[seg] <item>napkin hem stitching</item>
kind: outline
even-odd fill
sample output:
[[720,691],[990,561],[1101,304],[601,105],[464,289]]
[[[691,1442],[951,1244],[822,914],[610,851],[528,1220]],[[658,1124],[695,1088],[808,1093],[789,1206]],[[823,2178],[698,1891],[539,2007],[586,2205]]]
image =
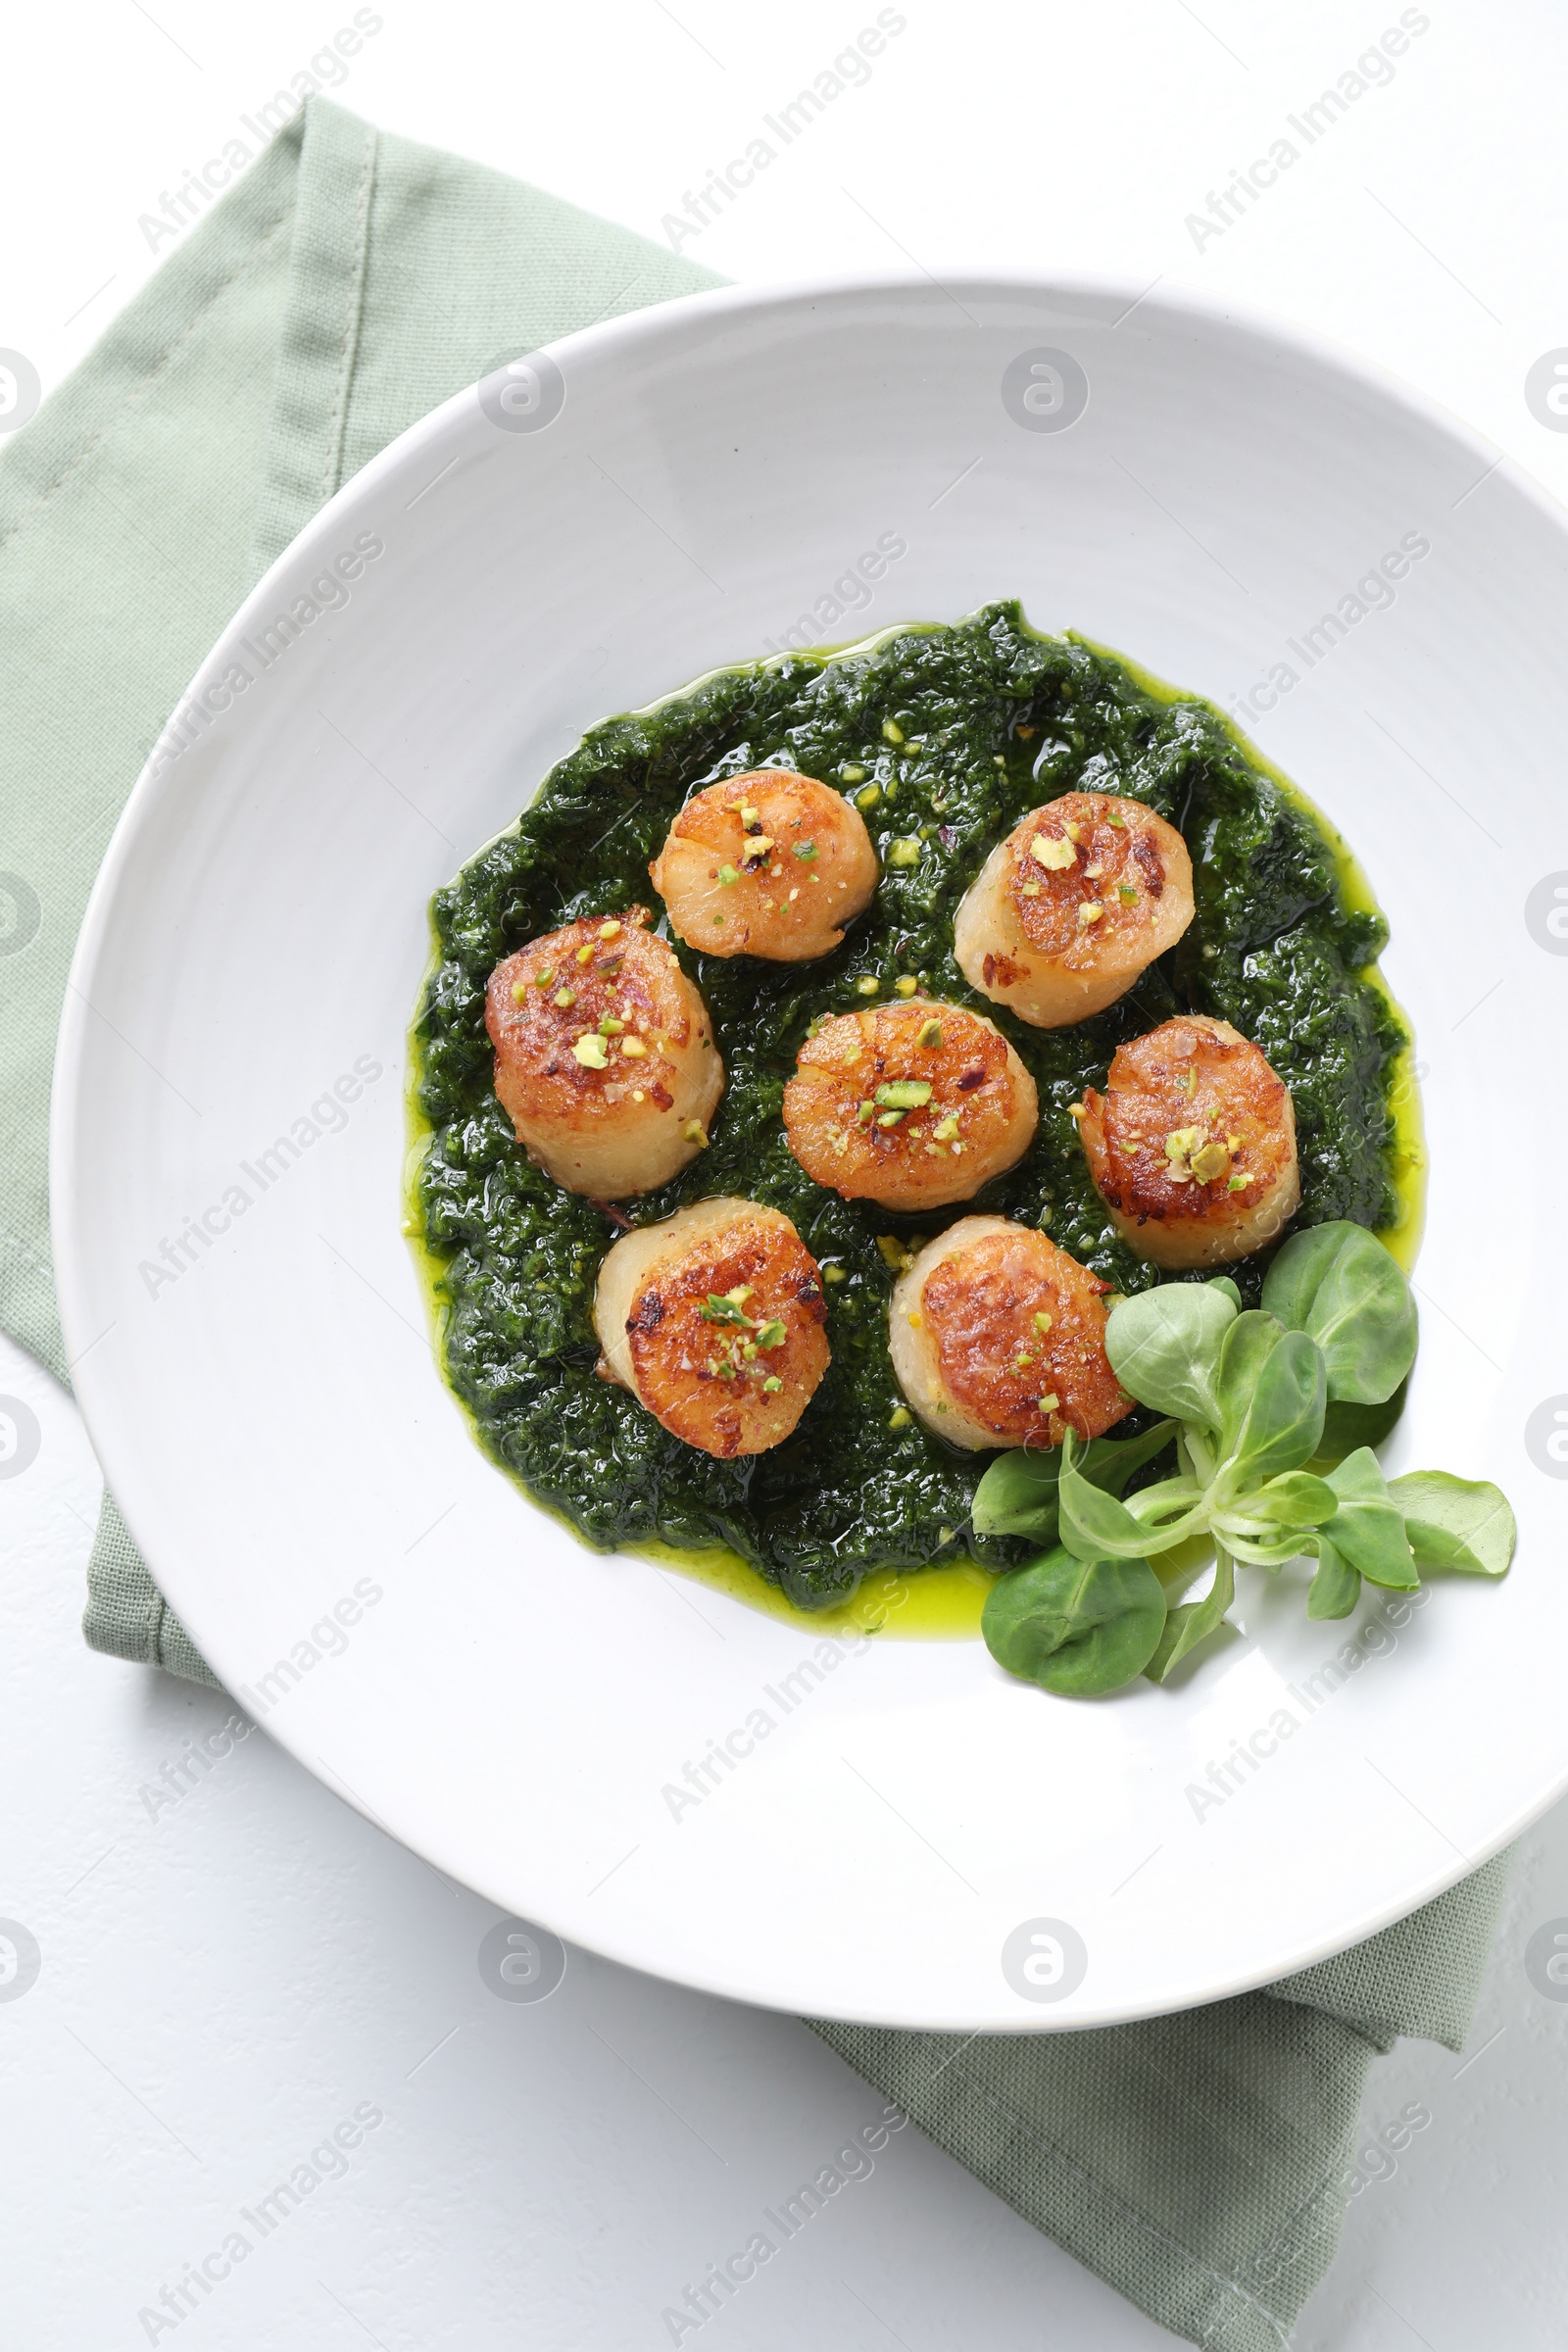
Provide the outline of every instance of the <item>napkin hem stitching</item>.
[[354,242],[350,265],[351,297],[346,307],[337,377],[328,426],[320,487],[321,503],[325,503],[340,485],[344,437],[346,429],[349,392],[358,350],[368,236],[370,198],[377,140],[374,128],[367,124],[357,192]]

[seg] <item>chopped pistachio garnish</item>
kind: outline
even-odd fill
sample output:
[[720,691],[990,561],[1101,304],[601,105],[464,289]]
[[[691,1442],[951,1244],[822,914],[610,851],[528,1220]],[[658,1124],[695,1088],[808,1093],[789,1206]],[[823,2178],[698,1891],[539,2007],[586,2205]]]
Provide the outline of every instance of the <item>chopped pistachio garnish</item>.
[[1054,1325],[1054,1318],[1050,1312],[1043,1310],[1034,1312],[1032,1319],[1035,1330],[1043,1335],[1050,1332]]
[[608,1012],[602,1016],[598,1025],[600,1036],[612,1037],[622,1033],[625,1025],[619,1018]]
[[720,913],[715,913],[712,917],[712,922],[715,927],[723,927],[726,918]]
[[604,1039],[597,1034],[589,1033],[575,1040],[572,1047],[573,1055],[583,1066],[602,1071],[608,1067],[607,1048]]
[[808,861],[815,858],[817,852],[814,840],[792,845],[792,854],[803,861]]
[[849,1046],[842,1057],[842,1064],[846,1067],[853,1067],[862,1056],[862,1046],[858,1040]]
[[886,1110],[877,1115],[876,1124],[883,1129],[890,1129],[902,1123],[906,1114],[901,1110]]
[[874,976],[866,976],[857,982],[857,993],[867,997],[874,996],[879,992],[880,980]]
[[1064,825],[1063,829],[1066,836],[1070,841],[1077,843],[1081,841],[1083,829],[1081,823],[1075,820],[1068,820]]
[[1103,876],[1104,870],[1103,862],[1098,861],[1086,864],[1085,870],[1086,878],[1098,880]]
[[885,741],[889,744],[896,747],[905,743],[906,739],[905,733],[895,719],[889,718],[884,720],[881,731]]
[[1042,866],[1051,871],[1064,871],[1076,862],[1077,852],[1070,839],[1061,839],[1044,834],[1035,834],[1030,846],[1030,856]]
[[1080,903],[1077,914],[1077,920],[1080,927],[1085,928],[1090,927],[1102,919],[1104,911],[1102,904],[1097,900]]
[[895,982],[896,990],[900,997],[907,999],[913,996],[918,986],[916,978],[911,975],[900,975]]
[[1232,1174],[1228,1180],[1228,1192],[1235,1193],[1246,1190],[1250,1180],[1248,1175]]
[[780,1377],[776,1375],[770,1375],[763,1380],[761,1385],[764,1393],[773,1394],[778,1393],[783,1388],[783,1383]]
[[939,1020],[934,1018],[925,1022],[918,1034],[916,1042],[919,1047],[929,1049],[939,1048],[942,1043],[942,1028]]
[[760,835],[748,835],[744,844],[744,863],[750,864],[761,861],[772,851],[774,844],[771,837]]
[[852,784],[862,782],[866,772],[864,766],[851,763],[841,766],[839,773],[842,781]]
[[855,796],[856,806],[862,810],[868,811],[876,807],[881,797],[881,786],[873,780]]
[[683,1140],[707,1148],[709,1138],[700,1121],[693,1119],[685,1124],[682,1131]]
[[956,1114],[949,1113],[941,1121],[934,1130],[935,1140],[940,1143],[951,1142],[959,1132],[959,1122]]
[[879,1107],[906,1110],[924,1107],[931,1100],[933,1089],[931,1082],[923,1080],[897,1080],[882,1084],[876,1089],[874,1100]]
[[1119,810],[1113,807],[1108,807],[1104,811],[1104,817],[1107,824],[1114,829],[1125,829],[1125,820]]
[[603,941],[611,941],[619,936],[622,928],[620,921],[611,918],[600,925],[598,936]]
[[904,1429],[911,1424],[912,1416],[906,1407],[901,1405],[895,1408],[889,1419],[888,1428],[895,1431]]
[[1030,880],[1020,884],[1020,895],[1028,899],[1038,899],[1041,894],[1041,886],[1038,881]]
[[750,804],[742,803],[739,808],[739,815],[744,827],[749,829],[760,823],[760,812]]
[[787,1337],[786,1323],[779,1319],[770,1319],[758,1329],[756,1335],[756,1347],[762,1351],[772,1351],[785,1344]]
[[1212,945],[1205,945],[1200,952],[1204,960],[1211,960],[1216,958],[1218,955],[1218,948]]
[[754,1286],[742,1284],[733,1287],[724,1296],[732,1303],[743,1308],[754,1293]]
[[1191,1154],[1189,1163],[1193,1175],[1199,1182],[1208,1184],[1229,1171],[1229,1154],[1221,1144],[1211,1140]]
[[647,1046],[641,1039],[634,1036],[627,1036],[622,1039],[621,1051],[623,1054],[635,1058],[646,1057]]
[[821,1269],[824,1281],[830,1284],[840,1284],[848,1278],[844,1268],[836,1264],[824,1264]]
[[893,1235],[877,1236],[877,1247],[888,1266],[896,1272],[906,1271],[912,1262],[911,1254],[903,1242]]
[[526,982],[520,980],[513,984],[512,993],[512,999],[515,1006],[519,1005],[526,1002],[528,991]]
[[735,885],[738,881],[739,877],[737,870],[732,864],[725,862],[718,870],[718,879],[721,885],[727,887]]
[[1235,1134],[1229,1134],[1225,1139],[1225,1145],[1228,1152],[1233,1154],[1240,1150],[1242,1140],[1240,1136]]
[[1048,1393],[1038,1398],[1038,1407],[1042,1412],[1049,1413],[1058,1409],[1059,1400],[1056,1393]]
[[1135,887],[1126,883],[1118,884],[1118,898],[1123,905],[1130,905],[1135,903],[1137,898],[1137,892]]
[[564,986],[555,996],[552,1001],[559,1007],[563,1009],[568,1009],[576,1004],[576,995],[574,991]]
[[748,1332],[753,1328],[751,1320],[744,1312],[744,1304],[728,1296],[709,1294],[699,1312],[704,1320],[727,1325]]
[[889,844],[886,855],[886,863],[895,868],[909,868],[918,864],[920,857],[920,844],[917,837],[897,837]]

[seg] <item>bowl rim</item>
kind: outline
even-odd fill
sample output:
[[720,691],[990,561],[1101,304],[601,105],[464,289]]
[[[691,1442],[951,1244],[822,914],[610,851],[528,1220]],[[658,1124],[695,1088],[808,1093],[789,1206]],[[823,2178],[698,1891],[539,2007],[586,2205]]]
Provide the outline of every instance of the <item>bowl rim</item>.
[[[516,355],[548,354],[564,369],[640,354],[684,337],[696,323],[890,303],[978,300],[1091,313],[1085,323],[1113,330],[1148,305],[1166,324],[1271,345],[1284,361],[1343,377],[1473,456],[1478,475],[1456,506],[1496,475],[1558,532],[1568,532],[1568,508],[1521,464],[1422,388],[1332,337],[1258,306],[1159,274],[1140,289],[1131,278],[1094,270],[1033,271],[968,267],[937,277],[919,268],[837,272],[710,288],[601,319]],[[462,426],[475,413],[475,386],[469,383],[414,421],[338,487],[252,585],[193,672],[128,793],[90,890],[69,968],[52,1072],[49,1118],[49,1204],[56,1292],[67,1371],[106,1486],[157,1583],[155,1527],[139,1503],[120,1504],[116,1469],[130,1467],[114,1423],[114,1380],[92,1359],[99,1329],[76,1238],[83,1214],[83,1175],[92,1146],[91,1115],[82,1081],[94,970],[107,946],[136,838],[177,790],[176,762],[160,756],[170,723],[220,662],[220,658],[275,601],[276,584],[337,531],[338,521]],[[887,2024],[904,2030],[1032,2034],[1087,2031],[1165,2015],[1236,1996],[1344,1953],[1425,1905],[1491,1861],[1568,1790],[1568,1752],[1561,1775],[1471,1851],[1434,1864],[1413,1901],[1404,1892],[1268,1965],[1227,1973],[1175,2006],[1155,1995],[1062,2017],[1001,2020],[989,2010],[928,2017],[868,2015],[863,2006],[813,2002],[815,2013],[847,2023]],[[787,1997],[696,1966],[666,1979],[716,1996],[795,2015],[798,2005]],[[647,1974],[650,1962],[613,1929],[597,1937],[573,1926],[571,1942]],[[269,1723],[268,1734],[317,1779],[325,1777],[309,1743]],[[397,1840],[437,1868],[451,1872],[439,1846],[393,1826]],[[390,1826],[333,1778],[332,1791],[384,1831]],[[505,1910],[511,1901],[465,1872],[465,1882]],[[187,1623],[184,1599],[171,1592],[170,1602]],[[193,1625],[193,1636],[207,1655],[207,1637]],[[211,1621],[199,1595],[194,1618]]]

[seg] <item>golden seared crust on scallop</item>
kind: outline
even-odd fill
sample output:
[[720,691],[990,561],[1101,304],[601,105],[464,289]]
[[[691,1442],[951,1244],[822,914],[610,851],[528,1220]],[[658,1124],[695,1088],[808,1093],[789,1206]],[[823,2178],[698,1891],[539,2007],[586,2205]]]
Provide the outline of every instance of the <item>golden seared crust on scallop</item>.
[[612,1200],[656,1189],[690,1161],[707,1141],[707,1128],[723,1091],[724,1074],[706,1004],[667,945],[647,933],[647,909],[633,906],[622,917],[587,918],[532,941],[494,969],[487,988],[486,1025],[495,1053],[495,1089],[529,1157],[565,1190]]
[[1091,1173],[1119,1232],[1139,1254],[1161,1267],[1190,1268],[1219,1264],[1248,1254],[1277,1240],[1298,1205],[1300,1191],[1292,1097],[1259,1050],[1226,1021],[1186,1014],[1118,1049],[1110,1065],[1104,1095],[1086,1088],[1078,1127]]
[[954,931],[955,956],[972,985],[1035,1026],[1055,1027],[1082,1020],[1122,996],[1144,969],[1180,938],[1194,917],[1192,865],[1182,835],[1141,802],[1113,795],[1070,793],[1031,813],[992,853],[958,908]]
[[821,1273],[787,1215],[744,1199],[719,1198],[697,1204],[618,1239],[604,1259],[595,1295],[594,1321],[604,1353],[598,1370],[624,1387],[677,1439],[720,1459],[758,1453],[779,1445],[794,1429],[830,1362]]
[[968,1448],[1058,1446],[1067,1428],[1085,1440],[1099,1435],[1125,1416],[1133,1402],[1117,1384],[1104,1350],[1106,1286],[1041,1233],[990,1215],[963,1218],[924,1249],[896,1284],[890,1307],[890,1350],[895,1371],[911,1408],[933,1432]]
[[913,1000],[832,1017],[803,1047],[782,1102],[786,1138],[797,1160],[815,1181],[851,1199],[868,1199],[890,1208],[916,1211],[964,1200],[1025,1153],[1038,1126],[1038,1090],[1014,1050],[987,1017],[949,1004]]
[[763,768],[722,781],[696,794],[679,811],[649,873],[678,937],[707,955],[796,961],[823,956],[841,944],[845,925],[868,904],[880,874],[876,854],[858,811],[840,794],[815,780],[782,768]]

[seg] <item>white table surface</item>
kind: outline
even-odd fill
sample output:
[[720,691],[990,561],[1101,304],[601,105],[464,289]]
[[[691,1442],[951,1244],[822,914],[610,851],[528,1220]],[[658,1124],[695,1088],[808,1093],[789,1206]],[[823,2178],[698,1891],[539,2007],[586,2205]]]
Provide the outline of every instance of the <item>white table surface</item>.
[[[256,1733],[184,1786],[179,1760],[232,1713],[222,1696],[87,1654],[76,1633],[99,1478],[72,1405],[44,1373],[0,1342],[0,1390],[37,1415],[37,1457],[0,1482],[1,1912],[37,1939],[38,1981],[0,2006],[5,2340],[45,2352],[179,2341],[246,2352],[548,2346],[555,2352],[633,2352],[672,2340],[663,2313],[881,2104],[798,2024],[678,1990],[576,1952],[547,2002],[495,1998],[476,1964],[494,1910],[393,1844]],[[1389,80],[1370,87],[1308,146],[1290,125],[1402,15],[1395,3],[1126,0],[1113,11],[1053,0],[909,0],[874,70],[683,251],[748,282],[848,268],[1088,268],[1200,285],[1305,322],[1414,379],[1568,497],[1568,437],[1526,405],[1531,365],[1568,340],[1568,23],[1544,0],[1431,0]],[[1431,2117],[1350,2202],[1340,2261],[1299,2324],[1302,2352],[1547,2352],[1568,2326],[1568,2009],[1526,1974],[1530,1935],[1568,1912],[1568,1808],[1527,1837],[1467,2052],[1407,2043],[1372,2069],[1367,2139],[1414,2104]],[[659,238],[693,192],[879,14],[872,0],[747,10],[732,0],[617,0],[549,9],[387,0],[333,94],[384,127],[481,159]],[[354,20],[350,0],[273,0],[265,12],[189,0],[95,0],[12,17],[0,144],[8,227],[0,334],[53,387],[177,239],[153,225],[163,203]],[[722,2352],[1079,2346],[1125,2352],[1171,2341],[907,2131],[701,2330]],[[349,2156],[176,2325],[141,2317],[358,2108],[380,2117]],[[1299,159],[1220,234],[1195,234],[1188,219],[1283,134]]]

